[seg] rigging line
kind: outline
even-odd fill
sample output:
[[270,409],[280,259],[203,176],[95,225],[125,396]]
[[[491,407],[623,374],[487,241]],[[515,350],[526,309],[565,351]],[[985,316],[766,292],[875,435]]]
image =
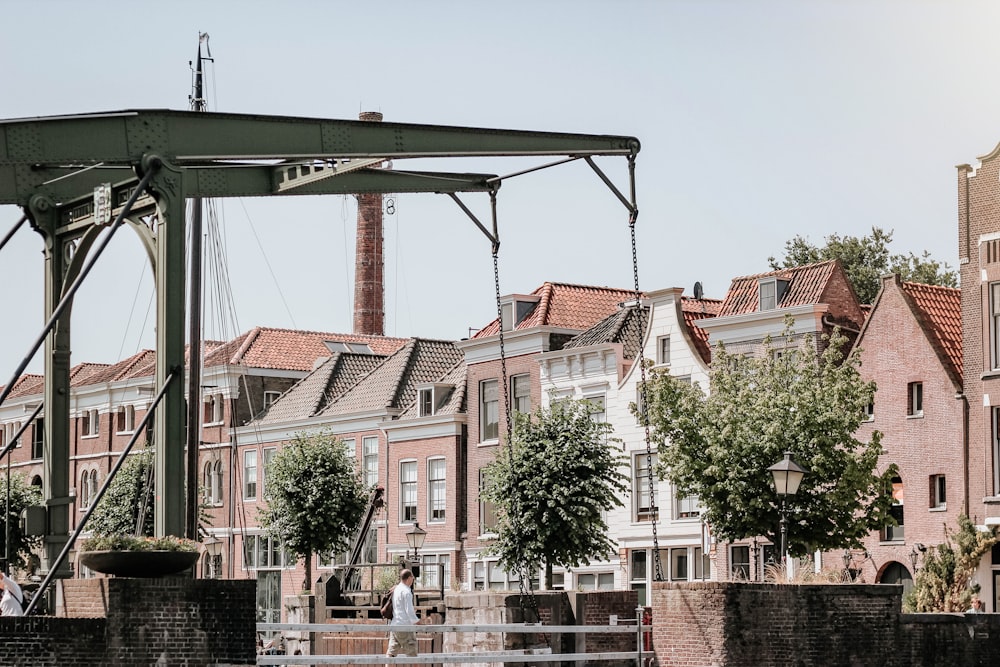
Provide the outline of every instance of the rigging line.
[[79,521],[74,531],[65,544],[62,550],[50,567],[47,575],[40,585],[24,613],[28,617],[35,608],[53,578],[75,543],[93,513],[96,509],[114,477],[122,466],[134,444],[143,432],[171,383],[183,369],[174,367],[169,373],[147,412],[143,416],[125,447],[104,482],[93,497],[87,510]]
[[131,210],[140,193],[144,192],[153,176],[158,170],[161,162],[155,158],[146,172],[105,235],[94,249],[91,255],[81,268],[79,273],[73,283],[68,287],[43,328],[42,332],[15,371],[11,379],[0,393],[0,406],[4,402],[11,392],[16,381],[24,371],[77,292],[80,286],[110,242],[114,234],[121,226],[126,216]]
[[19,221],[12,227],[0,242],[0,249],[2,249],[10,240],[22,225],[26,222],[28,218],[27,214],[23,214]]
[[274,282],[280,298],[285,309],[294,328],[298,328],[293,315],[292,314],[272,268],[267,258],[266,253],[247,210],[243,198],[240,198],[239,200],[246,216],[251,230],[260,249],[266,266]]
[[104,166],[104,162],[101,162],[84,167],[74,172],[62,175],[44,182],[40,185],[44,186],[66,179],[70,178],[94,169],[100,168]]

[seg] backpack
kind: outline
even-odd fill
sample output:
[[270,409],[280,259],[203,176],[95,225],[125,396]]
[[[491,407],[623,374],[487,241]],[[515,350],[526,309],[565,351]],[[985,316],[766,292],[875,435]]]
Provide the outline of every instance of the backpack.
[[395,586],[394,586],[385,593],[383,595],[380,602],[380,614],[383,619],[391,620],[394,614],[393,605],[393,594]]

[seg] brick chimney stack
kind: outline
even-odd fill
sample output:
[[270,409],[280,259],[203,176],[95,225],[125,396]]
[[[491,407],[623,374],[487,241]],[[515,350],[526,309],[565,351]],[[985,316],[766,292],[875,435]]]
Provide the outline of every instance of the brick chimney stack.
[[[354,334],[384,335],[384,285],[382,193],[367,193],[357,195],[358,204],[356,242],[356,264],[353,330]],[[358,120],[372,122],[381,122],[384,116],[379,112],[361,112]]]

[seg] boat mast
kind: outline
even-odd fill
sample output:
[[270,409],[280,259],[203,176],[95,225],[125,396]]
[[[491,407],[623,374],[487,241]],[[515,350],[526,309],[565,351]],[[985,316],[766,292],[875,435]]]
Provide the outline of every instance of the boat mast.
[[[202,406],[201,385],[202,366],[201,361],[202,339],[201,331],[202,323],[202,199],[196,196],[192,201],[192,214],[190,218],[189,336],[188,363],[187,461],[186,510],[185,535],[188,539],[197,540],[199,510],[198,493]],[[195,65],[193,91],[190,100],[191,111],[205,112],[202,43],[207,43],[209,37],[208,33],[199,33],[198,51]]]

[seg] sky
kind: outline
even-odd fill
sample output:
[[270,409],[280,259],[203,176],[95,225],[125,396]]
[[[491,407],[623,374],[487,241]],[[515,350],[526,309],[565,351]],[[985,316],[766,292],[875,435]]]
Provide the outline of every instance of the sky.
[[[974,163],[1000,143],[1000,54],[994,47],[1000,4],[986,1],[568,0],[508,0],[503,3],[384,0],[378,3],[305,0],[285,4],[252,0],[155,3],[138,1],[0,0],[0,119],[148,108],[187,109],[199,33],[209,33],[208,110],[354,120],[361,111],[379,111],[391,122],[636,136],[642,143],[636,169],[639,283],[643,290],[703,285],[705,296],[723,298],[733,277],[764,272],[796,234],[820,244],[831,234],[862,236],[876,226],[893,231],[893,253],[924,252],[957,269],[957,164]],[[216,203],[226,271],[213,272],[205,315],[206,338],[229,338],[256,325],[349,333],[352,323],[355,200],[348,196],[229,199]],[[576,162],[504,181],[498,199],[500,293],[529,293],[546,281],[632,289],[633,271],[627,210],[584,163]],[[385,216],[386,335],[454,339],[465,338],[497,316],[489,241],[450,199],[438,194],[392,196],[394,213]],[[152,276],[136,235],[123,228],[83,284],[73,306],[72,362],[110,363],[154,345]],[[43,239],[25,225],[0,252],[0,385],[8,381],[43,327]],[[427,169],[508,174],[540,161],[494,159],[437,161]],[[626,160],[607,157],[596,162],[627,193]],[[21,218],[20,208],[0,205],[0,238]],[[462,199],[482,221],[490,218],[486,195],[466,195]],[[40,374],[44,365],[39,351],[26,369]]]

